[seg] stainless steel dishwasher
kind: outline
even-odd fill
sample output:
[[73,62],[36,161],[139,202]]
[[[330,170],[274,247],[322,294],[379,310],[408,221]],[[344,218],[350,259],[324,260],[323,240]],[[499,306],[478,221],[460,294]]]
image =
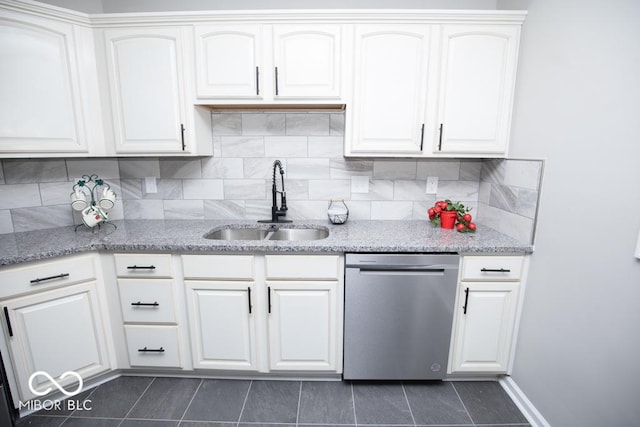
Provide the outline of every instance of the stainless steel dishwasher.
[[454,254],[347,254],[345,260],[346,269],[345,280],[344,357],[344,379],[357,380],[443,379],[446,373],[460,255]]

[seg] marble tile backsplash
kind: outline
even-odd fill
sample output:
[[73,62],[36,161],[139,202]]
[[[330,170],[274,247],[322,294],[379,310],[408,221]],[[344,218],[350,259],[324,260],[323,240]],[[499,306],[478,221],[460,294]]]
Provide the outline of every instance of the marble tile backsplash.
[[[448,198],[469,204],[480,219],[487,217],[486,223],[497,229],[504,220],[522,229],[507,234],[522,236],[531,235],[535,216],[541,162],[500,160],[456,159],[411,160],[407,159],[344,159],[343,154],[344,132],[344,114],[319,112],[212,112],[212,124],[214,157],[196,158],[14,159],[0,161],[0,234],[78,224],[81,218],[69,206],[71,187],[84,174],[97,174],[111,185],[119,196],[109,219],[263,219],[270,218],[272,168],[273,160],[280,159],[285,167],[285,181],[290,219],[326,219],[327,202],[334,197],[346,200],[352,219],[427,219],[426,211],[437,199]],[[438,194],[426,194],[426,179],[431,176],[439,177]],[[366,193],[355,192],[354,180],[364,176],[370,187]],[[144,181],[147,176],[157,178],[157,193],[147,193]]]
[[498,160],[483,160],[480,184],[478,215],[478,221],[495,229],[520,240],[532,242],[534,238],[537,209],[543,169],[543,160],[518,160],[514,159]]

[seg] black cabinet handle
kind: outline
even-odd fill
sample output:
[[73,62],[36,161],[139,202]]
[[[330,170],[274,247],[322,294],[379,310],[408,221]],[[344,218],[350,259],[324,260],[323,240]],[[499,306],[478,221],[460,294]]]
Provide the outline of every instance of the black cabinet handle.
[[4,309],[4,314],[6,319],[7,327],[9,334],[10,337],[13,337],[12,325],[11,324],[9,316],[8,308],[6,306],[2,309]]
[[138,349],[138,352],[152,352],[161,353],[165,352],[164,348],[162,347],[161,347],[158,349],[149,349],[145,346],[144,348],[140,349]]
[[421,132],[420,147],[420,151],[424,150],[423,149],[424,137],[424,129],[425,127],[424,122],[421,127]]
[[183,124],[181,122],[180,127],[181,131],[181,135],[182,151],[185,151],[186,147],[185,142],[185,135],[184,137],[185,132],[185,128]]
[[256,95],[258,95],[260,94],[259,81],[259,68],[258,66],[254,67],[256,68]]
[[271,314],[271,289],[272,288],[268,287],[268,313]]
[[498,268],[500,269],[483,268],[479,271],[484,272],[494,272],[507,273],[511,271],[510,269]]
[[275,67],[275,95],[278,96],[279,94],[278,74],[278,67]]
[[34,284],[39,283],[45,281],[57,279],[61,279],[69,277],[70,273],[64,273],[62,274],[56,275],[43,278],[37,278],[30,281],[31,284]]
[[468,286],[465,290],[465,300],[463,308],[463,314],[467,314],[468,301],[469,293],[469,289]]
[[159,306],[159,303],[155,302],[151,303],[143,303],[139,301],[138,302],[134,302],[130,304],[133,306],[150,306],[155,307]]
[[248,287],[248,306],[249,314],[253,313],[252,312],[251,295],[251,287]]
[[142,266],[132,265],[134,266],[129,266],[126,268],[131,270],[144,269],[148,269],[153,270],[157,268],[153,265],[146,266]]
[[442,142],[443,130],[443,124],[441,123],[439,127],[439,139],[438,150],[441,151]]

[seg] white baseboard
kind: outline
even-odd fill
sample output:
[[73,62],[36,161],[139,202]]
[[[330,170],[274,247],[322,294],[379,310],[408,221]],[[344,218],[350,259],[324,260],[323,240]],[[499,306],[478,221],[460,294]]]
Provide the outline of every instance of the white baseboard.
[[506,376],[499,379],[498,382],[514,402],[533,427],[551,427],[551,426],[518,386],[510,376]]

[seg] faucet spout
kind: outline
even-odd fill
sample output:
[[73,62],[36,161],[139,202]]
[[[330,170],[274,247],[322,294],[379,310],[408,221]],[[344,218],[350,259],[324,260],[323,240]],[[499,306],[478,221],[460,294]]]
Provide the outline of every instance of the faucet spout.
[[[280,160],[275,160],[273,164],[272,177],[272,206],[271,210],[272,215],[270,220],[263,220],[257,221],[263,223],[287,223],[292,222],[291,220],[281,219],[279,218],[285,216],[288,209],[286,201],[286,195],[284,183],[284,169]],[[278,169],[281,177],[281,190],[277,191],[276,169]],[[281,202],[280,207],[278,207],[277,198],[278,192],[280,195]]]

